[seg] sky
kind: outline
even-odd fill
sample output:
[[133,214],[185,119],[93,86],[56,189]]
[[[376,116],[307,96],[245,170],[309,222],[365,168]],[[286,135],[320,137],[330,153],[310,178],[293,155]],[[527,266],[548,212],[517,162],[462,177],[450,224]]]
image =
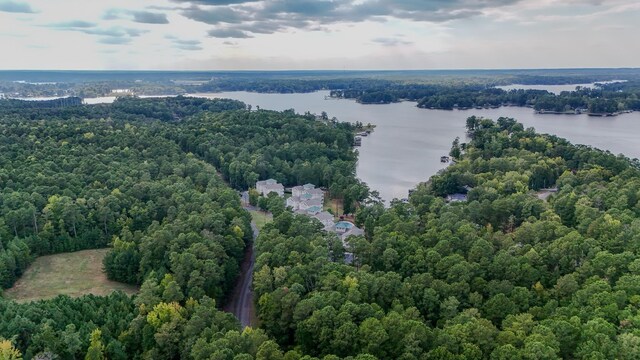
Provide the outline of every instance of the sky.
[[375,69],[476,69],[618,67],[640,67],[640,1],[634,0],[258,0],[0,0],[0,69],[133,70],[279,70],[334,69],[338,70]]

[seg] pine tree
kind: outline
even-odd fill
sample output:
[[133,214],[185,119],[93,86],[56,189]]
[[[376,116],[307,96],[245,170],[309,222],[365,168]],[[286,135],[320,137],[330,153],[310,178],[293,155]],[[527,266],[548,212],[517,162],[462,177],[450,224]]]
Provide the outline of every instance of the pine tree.
[[105,347],[102,342],[100,329],[96,329],[91,333],[90,340],[90,345],[85,356],[85,360],[102,360],[106,359],[104,355]]

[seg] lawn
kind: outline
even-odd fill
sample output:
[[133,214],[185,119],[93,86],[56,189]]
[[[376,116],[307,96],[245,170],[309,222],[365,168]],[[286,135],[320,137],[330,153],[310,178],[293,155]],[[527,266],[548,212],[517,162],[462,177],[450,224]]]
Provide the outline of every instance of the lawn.
[[261,230],[267,223],[272,221],[272,214],[266,212],[260,211],[250,211],[253,220],[259,230]]
[[118,289],[130,295],[138,291],[137,287],[108,280],[102,269],[102,262],[109,249],[98,249],[38,257],[11,289],[7,289],[4,293],[4,297],[21,302],[27,302],[36,300],[52,298],[62,294],[75,297],[87,294],[106,295]]

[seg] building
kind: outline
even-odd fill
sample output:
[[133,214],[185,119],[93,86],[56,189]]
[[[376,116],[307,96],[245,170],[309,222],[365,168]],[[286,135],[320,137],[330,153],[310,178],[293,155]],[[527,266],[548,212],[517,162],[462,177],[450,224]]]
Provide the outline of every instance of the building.
[[323,224],[323,228],[327,231],[329,231],[333,228],[334,224],[334,217],[331,213],[324,211],[322,211],[312,216],[314,218],[318,220]]
[[273,179],[269,179],[264,181],[258,181],[256,184],[256,189],[262,196],[266,196],[272,192],[276,193],[280,197],[284,196],[284,186]]
[[297,186],[292,188],[292,196],[286,200],[286,207],[291,207],[294,211],[298,210],[302,210],[311,214],[312,215],[316,214],[321,211],[324,203],[324,192],[311,184],[307,184],[302,186]]
[[296,186],[292,188],[292,197],[297,197],[305,200],[312,199],[324,199],[324,193],[322,190],[318,189],[312,184],[306,184],[302,186]]
[[352,223],[348,221],[341,221],[335,224],[335,232],[344,240],[349,237],[352,236],[364,235],[364,231],[356,226]]
[[451,194],[446,197],[446,201],[450,203],[459,202],[466,202],[467,200],[467,195],[465,194],[458,193],[454,194]]

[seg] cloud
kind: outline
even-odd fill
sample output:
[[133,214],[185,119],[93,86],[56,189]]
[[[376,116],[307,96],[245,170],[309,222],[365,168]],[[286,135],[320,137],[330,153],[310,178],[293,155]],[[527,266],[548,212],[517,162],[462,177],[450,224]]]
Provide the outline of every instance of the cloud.
[[123,9],[109,9],[103,14],[102,19],[107,20],[130,19],[134,22],[148,24],[169,24],[166,14],[162,13],[146,11],[139,11]]
[[519,3],[524,0],[364,0],[262,0],[256,1],[210,0],[188,1],[174,0],[174,2],[192,4],[189,8],[183,9],[179,12],[187,18],[210,25],[224,25],[223,30],[217,28],[211,31],[212,35],[221,34],[227,37],[250,37],[254,34],[270,34],[290,29],[303,30],[321,30],[326,31],[329,25],[341,23],[353,23],[385,20],[393,18],[421,22],[441,23],[484,15],[486,11]]
[[127,37],[137,37],[149,31],[143,30],[130,28],[114,27],[109,28],[89,28],[91,29],[74,28],[62,29],[65,30],[69,30],[78,31],[86,34],[93,35],[122,38]]
[[164,37],[169,40],[173,43],[173,47],[177,48],[181,50],[193,51],[202,50],[201,41],[197,40],[180,39],[172,35],[168,35]]
[[193,20],[211,25],[215,25],[221,23],[240,23],[253,20],[254,18],[251,13],[242,9],[236,9],[229,7],[218,7],[206,9],[198,7],[192,7],[182,11],[182,15]]
[[193,4],[206,5],[221,6],[239,4],[255,2],[260,0],[172,0],[173,2],[180,3],[189,3]]
[[413,44],[413,42],[397,38],[379,37],[381,38],[376,38],[372,39],[372,42],[385,46],[409,45]]
[[28,3],[21,2],[7,1],[0,1],[0,12],[21,13],[35,13],[35,12]]
[[95,23],[79,20],[74,20],[70,21],[49,24],[45,26],[48,27],[62,30],[83,29],[89,28],[93,28],[98,25]]
[[169,22],[166,14],[161,13],[157,13],[145,11],[134,11],[130,13],[133,15],[133,21],[138,23],[153,24],[168,24]]
[[241,30],[236,29],[222,28],[214,29],[208,31],[208,35],[211,37],[220,38],[251,38],[253,37],[246,32]]
[[98,40],[99,43],[109,45],[125,45],[130,43],[131,42],[131,38],[123,37],[105,37]]

